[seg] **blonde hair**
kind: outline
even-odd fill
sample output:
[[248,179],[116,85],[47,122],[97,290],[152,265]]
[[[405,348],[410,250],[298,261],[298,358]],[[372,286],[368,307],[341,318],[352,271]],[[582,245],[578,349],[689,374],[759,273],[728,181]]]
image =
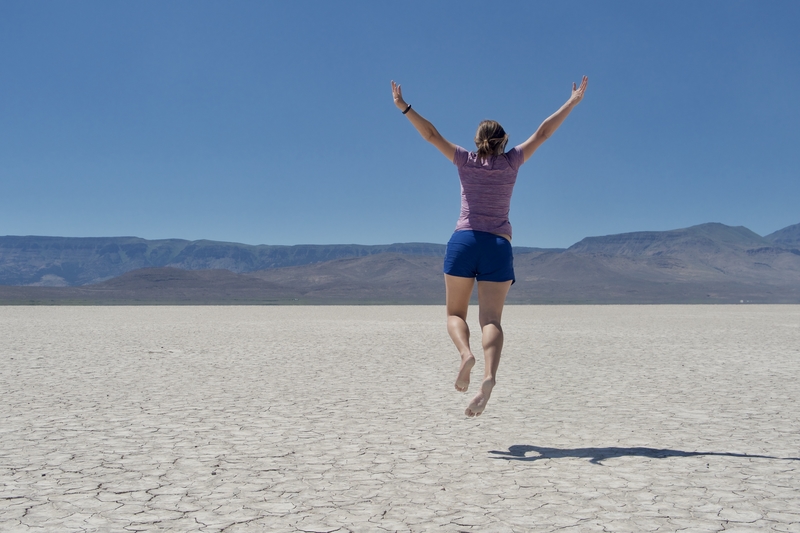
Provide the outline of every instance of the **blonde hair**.
[[498,122],[491,120],[484,120],[479,124],[474,141],[475,141],[478,156],[484,158],[495,155],[500,155],[504,153],[508,138],[507,134]]

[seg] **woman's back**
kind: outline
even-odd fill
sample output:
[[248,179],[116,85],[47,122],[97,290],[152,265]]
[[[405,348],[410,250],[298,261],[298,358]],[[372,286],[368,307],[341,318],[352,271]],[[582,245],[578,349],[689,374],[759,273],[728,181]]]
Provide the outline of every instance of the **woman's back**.
[[461,212],[455,230],[471,230],[511,236],[512,230],[509,220],[510,202],[519,167],[524,161],[521,147],[516,147],[504,154],[482,158],[474,152],[468,152],[460,147],[456,147],[453,163],[457,166],[461,185]]

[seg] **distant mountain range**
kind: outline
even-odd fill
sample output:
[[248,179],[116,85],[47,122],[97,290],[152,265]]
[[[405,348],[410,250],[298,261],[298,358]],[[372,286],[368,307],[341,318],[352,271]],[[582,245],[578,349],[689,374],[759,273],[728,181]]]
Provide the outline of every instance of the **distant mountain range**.
[[[0,303],[443,303],[444,294],[441,270],[444,244],[412,243],[370,246],[360,245],[338,245],[258,246],[210,241],[161,240],[153,241],[132,237],[96,238],[24,237],[0,237]],[[762,237],[746,228],[713,223],[664,232],[638,232],[586,238],[567,249],[514,248],[517,282],[509,294],[509,303],[718,303],[727,302],[800,303],[800,223]]]
[[175,239],[161,240],[149,240],[133,237],[74,238],[30,236],[0,236],[0,285],[67,286],[79,286],[101,282],[133,270],[150,267],[170,267],[188,270],[224,269],[237,273],[318,263],[346,257],[359,257],[387,253],[443,257],[445,245],[420,243],[369,246],[363,245],[305,245],[289,246],[251,245],[204,240],[192,241]]

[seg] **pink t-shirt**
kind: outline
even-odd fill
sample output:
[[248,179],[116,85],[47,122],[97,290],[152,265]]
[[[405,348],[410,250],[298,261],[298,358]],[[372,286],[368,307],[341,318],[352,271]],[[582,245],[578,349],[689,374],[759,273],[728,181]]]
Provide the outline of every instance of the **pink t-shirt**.
[[512,228],[508,218],[511,198],[518,171],[524,160],[523,150],[519,145],[502,155],[479,159],[475,152],[469,152],[457,145],[453,163],[457,166],[461,185],[461,212],[455,230],[472,230],[512,236]]

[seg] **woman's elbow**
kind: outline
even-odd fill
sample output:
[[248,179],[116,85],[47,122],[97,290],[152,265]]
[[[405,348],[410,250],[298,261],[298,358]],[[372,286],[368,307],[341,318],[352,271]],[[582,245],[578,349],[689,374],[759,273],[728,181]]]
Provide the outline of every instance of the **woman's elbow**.
[[425,140],[431,143],[434,143],[439,136],[439,133],[435,130],[426,130],[422,135]]

